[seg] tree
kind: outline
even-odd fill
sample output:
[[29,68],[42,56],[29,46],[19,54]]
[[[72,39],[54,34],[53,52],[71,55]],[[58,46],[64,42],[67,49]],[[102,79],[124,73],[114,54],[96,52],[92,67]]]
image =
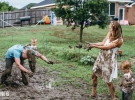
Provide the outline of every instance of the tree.
[[[99,28],[105,28],[108,23],[108,15],[107,10],[108,12],[108,8],[109,2],[108,4],[107,0],[56,0],[57,7],[52,9],[57,17],[61,17],[64,21],[65,19],[69,22],[72,19],[75,23],[75,25],[71,28],[75,29],[77,25],[77,23],[79,23],[80,29],[80,42],[82,42],[83,29],[86,27],[94,25],[99,25]],[[88,24],[89,23],[91,24]]]
[[7,2],[0,2],[0,11],[12,11],[16,9],[16,7],[15,9],[12,5],[11,7]]

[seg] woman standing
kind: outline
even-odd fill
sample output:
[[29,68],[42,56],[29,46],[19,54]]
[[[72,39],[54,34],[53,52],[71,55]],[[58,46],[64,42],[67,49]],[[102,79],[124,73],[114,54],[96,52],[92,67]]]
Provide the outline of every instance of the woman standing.
[[110,92],[112,96],[112,100],[116,100],[115,90],[113,85],[112,80],[113,78],[117,78],[117,51],[121,46],[123,42],[122,31],[120,24],[116,21],[112,21],[110,24],[109,29],[109,31],[107,35],[102,42],[94,43],[89,43],[89,45],[86,45],[90,48],[95,48],[100,49],[99,55],[98,56],[96,60],[93,68],[92,79],[92,89],[91,98],[96,97],[96,91],[98,82],[97,81],[97,77],[101,78],[106,82]]

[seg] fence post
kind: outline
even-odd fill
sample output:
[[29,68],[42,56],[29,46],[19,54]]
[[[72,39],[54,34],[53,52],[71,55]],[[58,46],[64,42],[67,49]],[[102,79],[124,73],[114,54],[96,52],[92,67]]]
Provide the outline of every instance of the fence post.
[[28,16],[27,11],[27,7],[25,10],[25,16]]
[[3,25],[2,23],[4,29],[4,11],[3,13],[3,17],[2,21],[3,19]]

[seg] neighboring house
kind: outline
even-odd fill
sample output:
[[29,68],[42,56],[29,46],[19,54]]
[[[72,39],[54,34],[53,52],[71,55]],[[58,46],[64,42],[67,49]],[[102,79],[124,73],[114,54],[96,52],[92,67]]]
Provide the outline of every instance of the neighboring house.
[[55,0],[45,0],[41,2],[30,8],[33,9],[40,9],[41,8],[50,9],[56,6],[55,4]]
[[130,25],[131,24],[135,24],[135,0],[108,0],[109,3],[110,1],[109,8],[109,16],[113,18],[112,19],[115,17],[117,17],[119,21],[124,20],[128,21]]
[[[117,17],[119,21],[124,20],[128,21],[130,25],[131,24],[135,24],[135,0],[108,0],[109,4],[108,15],[112,18],[110,19],[115,19],[113,18]],[[49,9],[55,7],[56,7],[55,2],[55,0],[45,0],[41,2],[30,8],[33,9],[37,9],[42,8]]]
[[29,3],[29,4],[21,8],[20,10],[25,10],[27,8],[28,10],[30,6],[34,6],[38,3]]

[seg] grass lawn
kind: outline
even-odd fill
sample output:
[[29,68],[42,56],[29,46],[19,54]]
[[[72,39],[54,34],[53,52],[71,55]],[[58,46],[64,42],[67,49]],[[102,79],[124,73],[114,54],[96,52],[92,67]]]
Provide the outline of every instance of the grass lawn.
[[[3,62],[5,58],[5,54],[8,48],[16,44],[23,44],[23,45],[27,44],[31,42],[31,38],[37,38],[37,45],[40,52],[46,56],[49,60],[52,60],[56,63],[53,65],[48,65],[41,60],[37,59],[37,65],[42,66],[42,67],[47,66],[49,67],[51,71],[57,71],[60,78],[53,84],[58,87],[62,87],[65,85],[70,85],[76,88],[83,88],[87,95],[91,93],[91,74],[93,65],[87,65],[80,62],[80,58],[88,56],[97,57],[99,50],[97,49],[93,49],[88,52],[87,50],[83,49],[79,49],[75,47],[79,42],[79,28],[78,28],[73,31],[72,32],[71,27],[61,26],[40,25],[36,27],[34,27],[36,28],[28,26],[22,27],[18,27],[18,29],[14,29],[13,27],[9,27],[5,28],[4,29],[0,28],[0,58]],[[118,57],[118,61],[120,62],[126,59],[131,60],[129,59],[135,57],[135,26],[122,26],[123,32],[124,43],[120,49],[124,52],[122,58]],[[107,33],[109,28],[108,27],[104,29],[99,29],[98,26],[92,26],[84,29],[83,38],[83,44],[85,44],[85,41],[91,42],[95,42],[102,41],[104,37],[105,37]],[[99,81],[99,85],[97,91],[97,93],[102,94],[108,94],[109,92],[107,87],[105,83],[100,78]],[[116,93],[119,99],[120,100],[121,100],[121,92],[119,89],[120,79],[123,74],[120,69],[119,72],[119,78],[113,81],[116,88]],[[135,64],[133,64],[132,69],[133,73],[135,73]],[[135,94],[134,92],[133,99],[134,100],[135,100]],[[71,47],[73,48],[69,48],[69,44]]]

